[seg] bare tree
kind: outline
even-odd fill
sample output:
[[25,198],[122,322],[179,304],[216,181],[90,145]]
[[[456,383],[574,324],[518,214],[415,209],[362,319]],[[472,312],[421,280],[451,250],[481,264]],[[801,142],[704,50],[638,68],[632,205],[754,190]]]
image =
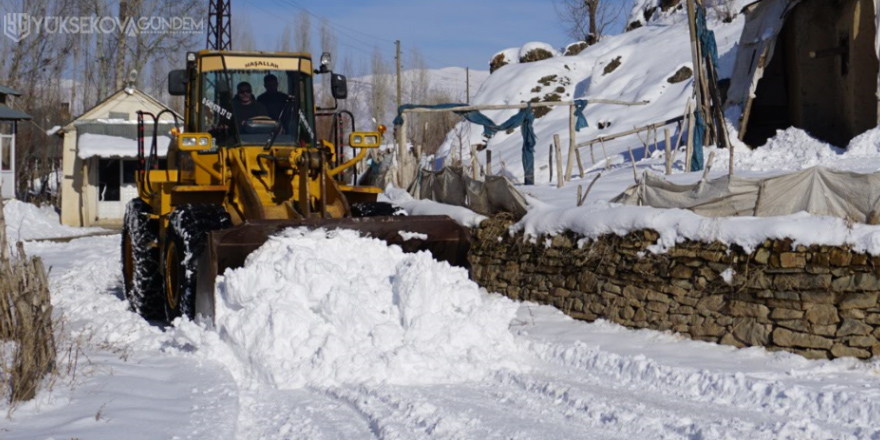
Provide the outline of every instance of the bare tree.
[[391,101],[391,88],[392,78],[389,66],[378,47],[375,47],[371,59],[371,108],[371,113],[378,123],[383,124],[388,124],[385,120],[387,107]]
[[249,15],[245,10],[235,12],[232,19],[232,47],[235,50],[250,51],[256,50],[256,42],[254,37]]
[[278,44],[278,50],[282,52],[289,52],[293,51],[293,29],[291,23],[286,23],[283,29],[281,38]]
[[296,44],[295,49],[300,52],[311,53],[311,20],[309,15],[305,10],[301,10],[295,19],[294,24],[294,28],[296,35]]
[[576,41],[584,41],[589,45],[596,44],[606,33],[607,28],[617,20],[623,11],[626,2],[622,0],[558,0],[553,4],[558,17],[562,22],[568,35]]

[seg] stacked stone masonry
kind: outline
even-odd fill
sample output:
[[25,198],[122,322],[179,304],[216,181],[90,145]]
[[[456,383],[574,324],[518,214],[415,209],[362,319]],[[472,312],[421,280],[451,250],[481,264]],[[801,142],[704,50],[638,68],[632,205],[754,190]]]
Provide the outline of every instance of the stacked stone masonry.
[[570,233],[524,241],[522,235],[511,236],[508,231],[513,220],[507,216],[488,220],[476,231],[470,258],[473,279],[488,290],[504,294],[513,299],[553,305],[574,318],[591,321],[601,318],[629,327],[673,331],[696,339],[737,346],[762,346],[772,350],[787,350],[809,358],[870,357],[880,355],[880,258],[851,251],[848,247],[812,246],[794,246],[790,240],[768,240],[748,254],[740,246],[686,241],[659,255],[647,250],[660,236],[648,229],[623,236],[607,235],[594,240],[586,240]]

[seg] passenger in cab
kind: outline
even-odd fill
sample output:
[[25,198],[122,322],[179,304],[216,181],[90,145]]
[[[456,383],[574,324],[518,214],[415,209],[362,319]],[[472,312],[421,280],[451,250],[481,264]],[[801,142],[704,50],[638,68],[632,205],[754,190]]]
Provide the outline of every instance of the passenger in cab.
[[285,105],[287,98],[286,94],[278,91],[278,80],[276,76],[272,74],[267,74],[264,78],[264,85],[266,92],[262,93],[257,99],[258,102],[263,105],[272,119],[277,120]]

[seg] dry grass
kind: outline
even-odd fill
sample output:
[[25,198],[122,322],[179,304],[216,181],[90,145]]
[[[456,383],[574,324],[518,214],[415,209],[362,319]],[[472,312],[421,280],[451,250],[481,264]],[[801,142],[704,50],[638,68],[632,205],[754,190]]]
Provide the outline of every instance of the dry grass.
[[43,378],[55,369],[56,349],[53,330],[52,309],[50,302],[47,276],[40,258],[27,258],[20,243],[16,255],[0,257],[0,340],[7,343],[0,360],[0,375],[4,379],[1,386],[5,388],[0,390],[10,403],[25,401],[33,398]]

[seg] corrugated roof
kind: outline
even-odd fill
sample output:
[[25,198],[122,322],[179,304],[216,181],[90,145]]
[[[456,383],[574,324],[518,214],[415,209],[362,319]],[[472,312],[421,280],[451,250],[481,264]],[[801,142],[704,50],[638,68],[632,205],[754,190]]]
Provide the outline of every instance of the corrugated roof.
[[0,94],[5,94],[15,96],[19,96],[22,94],[21,93],[13,89],[8,87],[1,84],[0,85]]
[[4,105],[0,104],[0,120],[29,120],[33,118],[30,115],[10,108]]

